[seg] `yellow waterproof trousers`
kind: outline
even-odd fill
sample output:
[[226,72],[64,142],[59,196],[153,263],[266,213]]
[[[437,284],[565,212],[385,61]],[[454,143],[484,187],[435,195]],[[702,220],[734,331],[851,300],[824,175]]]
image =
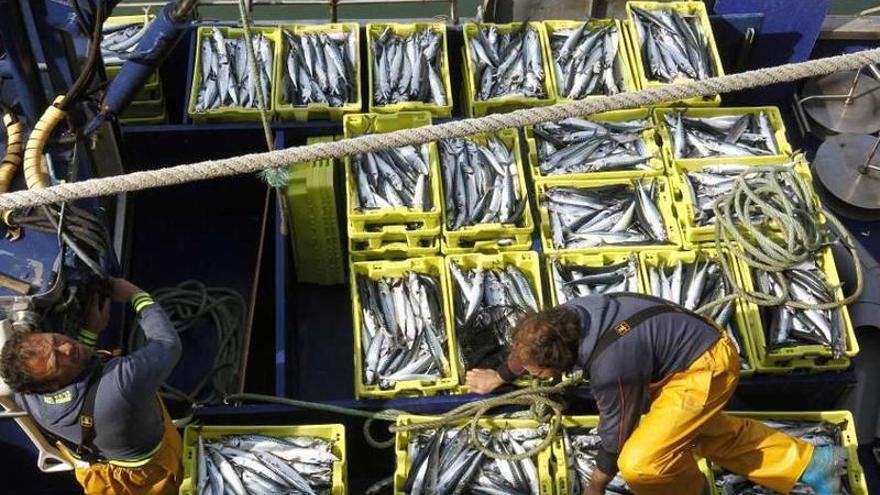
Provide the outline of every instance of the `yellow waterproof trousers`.
[[803,473],[812,455],[813,445],[769,428],[757,421],[729,416],[721,412],[735,390],[739,378],[740,360],[733,343],[725,333],[721,339],[684,371],[670,375],[661,382],[651,385],[652,402],[649,410],[623,447],[618,462],[621,475],[637,495],[696,495],[702,492],[706,480],[698,468],[693,454],[710,459],[727,470],[746,476],[752,481],[782,493],[788,493]]
[[165,430],[161,445],[148,463],[138,467],[124,467],[108,463],[95,463],[86,468],[76,468],[75,475],[87,495],[177,495],[182,478],[182,440],[163,404],[161,404]]

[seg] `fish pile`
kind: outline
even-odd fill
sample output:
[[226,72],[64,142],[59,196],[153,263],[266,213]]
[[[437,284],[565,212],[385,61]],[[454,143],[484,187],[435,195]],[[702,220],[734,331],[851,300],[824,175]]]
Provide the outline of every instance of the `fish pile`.
[[643,132],[650,126],[647,121],[640,119],[619,122],[593,121],[576,118],[568,118],[555,123],[542,123],[533,127],[537,148],[538,166],[542,175],[557,175],[626,170],[651,170],[648,160],[652,157],[648,151]]
[[651,79],[669,83],[678,78],[686,78],[700,80],[715,76],[715,70],[709,50],[707,38],[700,23],[699,17],[695,15],[682,15],[673,10],[647,10],[633,7],[633,20],[638,36],[639,47],[644,67],[644,71]]
[[197,494],[202,495],[221,495],[225,494],[242,495],[286,493],[311,494],[329,494],[332,487],[333,463],[340,460],[332,453],[333,442],[325,439],[301,436],[293,437],[273,437],[255,434],[229,436],[209,441],[198,438],[198,461],[196,477]]
[[520,223],[526,206],[526,194],[521,189],[514,154],[501,140],[491,135],[485,146],[468,139],[453,139],[440,141],[441,161],[444,182],[447,229],[458,230],[466,226],[495,223],[512,224]]
[[363,383],[367,385],[377,385],[384,390],[393,388],[396,382],[411,380],[435,381],[448,375],[449,367],[446,351],[445,319],[441,291],[437,278],[427,274],[410,271],[398,278],[386,277],[374,281],[360,274],[355,278],[361,307],[361,345],[363,353]]
[[255,55],[257,68],[260,72],[259,82],[252,76],[248,59],[248,50],[244,37],[226,39],[217,27],[212,27],[212,36],[201,38],[200,51],[201,70],[195,111],[199,112],[226,107],[259,108],[257,84],[261,86],[267,108],[271,102],[271,93],[273,58],[273,42],[261,33],[256,33],[252,38],[253,51]]
[[[647,266],[649,288],[651,295],[664,299],[684,307],[689,310],[696,311],[703,306],[731,294],[732,290],[719,261],[698,256],[694,262],[686,262],[678,261],[673,264],[668,263],[664,266]],[[710,313],[704,315],[717,323],[720,327],[725,329],[735,346],[740,356],[743,369],[749,369],[751,365],[734,316],[736,302],[732,300],[723,305],[714,307]]]
[[[716,220],[714,209],[717,204],[734,189],[738,177],[745,172],[756,169],[747,165],[731,164],[720,164],[703,167],[699,170],[686,170],[682,176],[687,187],[687,191],[694,206],[694,226],[701,227],[714,224]],[[799,188],[791,180],[791,176],[783,173],[780,177],[782,191],[786,193],[787,199],[797,206],[802,206],[803,201],[800,195],[796,192]],[[747,183],[767,177],[766,167],[761,167],[764,171],[746,173],[743,178]],[[793,167],[795,163],[785,163],[777,166],[788,169]],[[759,215],[755,213],[751,219],[759,219]],[[772,197],[768,199],[773,204]],[[779,209],[783,210],[780,204]]]
[[418,101],[443,106],[447,104],[446,89],[441,73],[444,46],[441,34],[425,28],[405,37],[393,33],[391,27],[387,27],[381,34],[373,40],[371,45],[373,65],[373,97],[375,105],[384,105],[412,101]]
[[[773,307],[762,307],[762,320],[767,344],[770,349],[806,345],[822,345],[831,347],[835,359],[840,358],[847,348],[847,338],[844,328],[844,323],[839,309],[825,310],[792,308],[784,305]],[[806,261],[796,266],[774,275],[759,269],[753,269],[752,274],[756,287],[762,292],[779,296],[786,296],[792,300],[808,304],[815,304],[832,302],[837,300],[834,290],[824,274],[814,261]],[[788,289],[787,294],[776,276],[781,276]]]
[[538,311],[538,304],[533,286],[523,272],[511,263],[502,268],[465,270],[452,261],[449,266],[455,282],[454,298],[456,333],[460,360],[463,369],[484,368],[494,368],[507,358],[507,352],[512,340],[512,331],[521,317],[529,312]]
[[603,266],[589,266],[569,264],[565,264],[555,258],[551,262],[551,269],[558,303],[563,304],[570,300],[588,295],[609,294],[624,292],[635,293],[639,292],[637,261],[635,257],[630,257],[627,261]]
[[550,47],[555,68],[557,91],[560,96],[571,99],[581,99],[590,95],[614,95],[624,90],[623,71],[618,58],[619,31],[615,23],[589,29],[585,22],[575,29],[556,30],[550,33]]
[[[402,493],[413,495],[472,493],[471,494],[508,494],[539,495],[540,487],[535,458],[528,458],[518,461],[509,461],[491,458],[474,448],[469,441],[469,428],[439,429],[438,430],[413,436],[407,446],[407,453],[412,462]],[[540,442],[544,427],[538,428],[492,429],[482,428],[478,430],[479,440],[493,451],[506,454],[522,454],[533,448]]]
[[548,211],[552,245],[557,249],[590,248],[611,245],[637,245],[666,243],[668,239],[664,220],[656,204],[657,192],[656,181],[652,181],[647,185],[636,179],[633,184],[616,184],[589,188],[551,187],[546,189],[543,205]]
[[[561,495],[582,495],[591,482],[593,473],[596,468],[597,463],[596,459],[598,455],[601,441],[596,429],[580,428],[564,428],[563,433],[563,439],[565,451],[566,467],[568,472],[569,488],[568,493]],[[618,473],[607,486],[605,491],[606,495],[631,495],[632,491],[623,479]]]
[[[816,446],[841,446],[840,442],[842,425],[821,421],[762,421],[768,426],[774,429],[803,440]],[[715,485],[721,495],[781,495],[774,491],[751,482],[743,476],[723,471],[715,474]],[[811,487],[801,482],[797,482],[789,495],[815,495],[816,493]],[[848,495],[852,493],[848,478],[845,474],[841,476],[841,490],[837,495]]]
[[352,32],[331,32],[316,34],[305,34],[298,36],[284,29],[286,71],[283,82],[282,97],[285,102],[295,106],[305,106],[311,104],[322,104],[337,107],[357,100],[357,79],[358,75],[357,58],[358,49],[356,35]]
[[422,144],[418,148],[412,145],[386,150],[355,155],[352,164],[356,178],[355,208],[360,211],[404,207],[418,211],[432,211],[432,175],[428,144]]
[[508,33],[500,34],[496,26],[477,26],[476,35],[467,39],[470,46],[472,74],[476,87],[475,98],[480,101],[507,96],[520,96],[538,98],[546,98],[545,79],[542,51],[537,30],[528,24]]
[[102,57],[105,65],[121,65],[127,60],[145,34],[150,25],[151,21],[143,23],[105,24],[102,27],[102,40],[100,44]]
[[763,156],[779,154],[772,127],[767,113],[763,111],[736,116],[732,115],[713,117],[687,117],[681,111],[663,116],[669,129],[675,159],[702,158],[717,156]]

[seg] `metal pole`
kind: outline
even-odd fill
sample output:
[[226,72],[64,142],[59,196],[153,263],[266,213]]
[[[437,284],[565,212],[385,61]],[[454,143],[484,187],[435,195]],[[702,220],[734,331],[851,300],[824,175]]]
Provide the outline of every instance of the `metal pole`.
[[338,7],[337,0],[329,0],[330,16],[330,21],[334,23],[337,22],[338,16]]
[[860,167],[859,172],[862,174],[866,174],[869,169],[880,170],[880,167],[871,165],[871,163],[877,152],[880,147],[880,137],[879,135],[865,161],[862,167]]
[[458,24],[458,15],[457,0],[450,0],[450,22],[453,24]]

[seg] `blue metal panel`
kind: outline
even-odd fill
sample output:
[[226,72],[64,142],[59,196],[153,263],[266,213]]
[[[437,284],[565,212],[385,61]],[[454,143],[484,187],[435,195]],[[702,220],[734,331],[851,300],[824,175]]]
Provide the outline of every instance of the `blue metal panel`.
[[[287,330],[288,314],[287,309],[288,285],[290,277],[288,269],[288,248],[290,237],[282,234],[282,223],[286,218],[280,214],[276,196],[275,206],[273,210],[275,222],[274,237],[274,262],[275,270],[274,274],[275,302],[275,350],[274,361],[275,395],[282,397],[287,396],[287,359],[288,351]],[[279,132],[275,134],[276,139],[275,146],[279,149],[284,146],[284,138],[283,133]]]

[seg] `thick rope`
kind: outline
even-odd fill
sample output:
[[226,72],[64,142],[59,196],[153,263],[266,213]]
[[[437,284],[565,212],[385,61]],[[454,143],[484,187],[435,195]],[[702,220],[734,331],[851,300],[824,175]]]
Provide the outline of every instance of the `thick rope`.
[[154,170],[136,172],[124,175],[64,184],[38,190],[20,191],[0,195],[0,209],[13,209],[173,185],[214,178],[250,173],[300,162],[306,162],[336,158],[404,146],[501,130],[607,111],[648,106],[695,97],[726,93],[855,69],[871,64],[880,63],[880,48],[853,53],[723,76],[671,85],[664,85],[632,93],[622,93],[607,97],[526,109],[504,114],[498,114],[381,134],[372,134],[333,142],[319,143],[265,153],[257,153],[219,160],[212,160]]

